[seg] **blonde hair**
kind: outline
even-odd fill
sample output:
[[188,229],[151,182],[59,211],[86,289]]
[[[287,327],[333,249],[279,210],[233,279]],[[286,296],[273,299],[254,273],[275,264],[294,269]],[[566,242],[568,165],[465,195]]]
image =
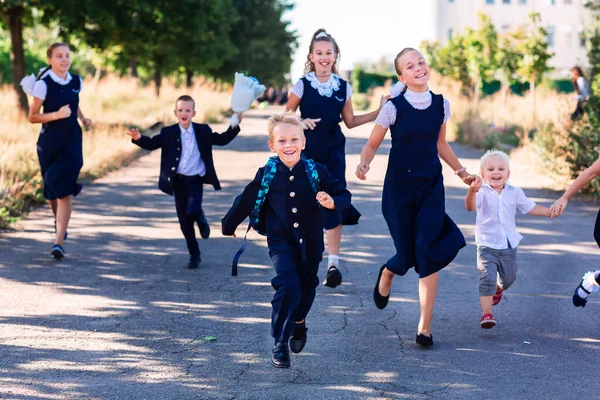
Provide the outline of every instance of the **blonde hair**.
[[281,124],[288,124],[293,125],[298,127],[300,135],[304,138],[304,126],[300,118],[296,113],[291,111],[288,111],[283,113],[273,115],[268,119],[267,123],[267,127],[269,135],[269,141],[272,142],[273,140],[273,135],[275,127]]
[[312,38],[310,44],[304,71],[305,74],[311,72],[315,71],[315,65],[310,59],[310,54],[312,54],[313,48],[315,43],[323,41],[331,43],[332,45],[335,56],[334,62],[332,66],[332,73],[338,74],[337,67],[340,55],[340,50],[335,40],[332,36],[327,33],[325,29],[321,28],[314,33]]
[[401,66],[399,62],[402,57],[406,54],[410,52],[416,52],[420,53],[417,49],[413,48],[407,47],[398,53],[394,60],[394,65],[397,75],[402,75]]
[[489,150],[481,157],[480,162],[480,171],[483,171],[488,161],[492,158],[500,158],[505,164],[508,170],[509,168],[510,170],[510,160],[509,156],[505,153],[499,150],[495,149],[490,149],[492,150]]

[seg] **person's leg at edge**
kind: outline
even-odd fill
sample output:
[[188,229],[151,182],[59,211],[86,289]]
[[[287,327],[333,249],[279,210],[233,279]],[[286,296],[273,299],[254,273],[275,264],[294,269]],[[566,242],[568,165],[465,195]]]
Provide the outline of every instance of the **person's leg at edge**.
[[[72,210],[72,200],[73,196],[71,195],[56,200],[56,233],[55,244],[62,246],[64,241],[65,233],[68,227]],[[51,207],[53,202],[51,199]]]
[[437,293],[439,273],[437,272],[425,277],[419,279],[419,289],[420,311],[420,319],[418,327],[418,334],[422,334],[426,336],[431,336],[431,327],[432,317]]

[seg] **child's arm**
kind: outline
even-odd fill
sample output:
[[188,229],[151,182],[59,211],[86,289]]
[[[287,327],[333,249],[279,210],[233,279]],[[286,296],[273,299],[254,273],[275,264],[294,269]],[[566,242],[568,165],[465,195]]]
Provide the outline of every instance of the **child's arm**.
[[350,206],[351,202],[351,193],[335,178],[328,172],[325,166],[317,164],[317,171],[319,175],[319,191],[316,196],[317,201],[324,207],[326,211],[340,210],[344,210]]
[[[238,125],[234,127],[229,126],[225,132],[221,133],[213,132],[210,127],[209,128],[207,124],[207,129],[209,129],[211,133],[212,137],[212,141],[213,145],[224,146],[228,144],[239,134],[240,130],[240,126]],[[241,117],[240,120],[241,122]]]
[[159,134],[152,137],[141,135],[138,129],[130,129],[127,133],[132,139],[132,143],[133,143],[146,150],[151,151],[162,147],[162,141],[163,129]]
[[561,215],[567,207],[568,202],[571,197],[594,179],[600,175],[600,158],[589,167],[581,173],[565,192],[550,208],[551,213],[553,218],[554,217]]
[[476,194],[478,190],[477,186],[473,183],[470,187],[465,198],[465,207],[468,211],[472,211],[476,210]]
[[547,217],[551,217],[551,215],[550,208],[539,205],[536,204],[534,208],[527,214],[533,216]]
[[226,236],[233,236],[237,227],[240,225],[253,210],[260,187],[262,181],[262,177],[264,172],[264,168],[260,168],[253,181],[248,184],[242,193],[235,199],[233,204],[221,221],[222,225],[222,234]]
[[88,118],[85,118],[85,117],[80,107],[78,107],[78,117],[81,121],[86,129],[90,129],[92,125],[92,120]]
[[41,113],[40,111],[44,101],[37,97],[33,97],[33,101],[29,111],[28,118],[29,122],[34,123],[46,123],[61,119],[70,117],[71,113],[70,107],[68,104],[61,107],[58,111],[54,112],[46,113]]
[[366,175],[370,168],[369,166],[382,142],[385,136],[387,129],[376,123],[367,142],[364,146],[361,152],[360,162],[356,170],[356,175],[359,179],[364,180],[366,179]]
[[[286,111],[291,111],[296,112],[301,100],[302,99],[295,94],[290,92],[286,106]],[[322,119],[321,118],[315,119],[307,118],[302,120],[302,122],[305,126],[305,129],[313,130],[318,122]]]
[[445,123],[441,126],[437,146],[439,155],[442,160],[453,169],[465,184],[470,185],[474,182],[477,191],[481,186],[481,179],[476,175],[469,174],[464,167],[463,167],[450,146],[447,142],[446,137],[446,125]]
[[379,108],[377,110],[361,115],[355,115],[353,109],[351,97],[347,100],[341,112],[342,118],[346,126],[351,129],[355,127],[359,126],[372,121],[376,119],[384,104],[391,97],[388,95],[381,97],[380,102]]

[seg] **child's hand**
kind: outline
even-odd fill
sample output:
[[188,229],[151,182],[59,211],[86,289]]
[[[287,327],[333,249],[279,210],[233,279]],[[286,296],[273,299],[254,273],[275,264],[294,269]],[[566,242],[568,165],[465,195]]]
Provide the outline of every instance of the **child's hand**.
[[389,95],[383,95],[380,100],[380,103],[379,110],[381,110],[383,106],[384,106],[387,101],[387,100],[391,98],[391,95],[387,94]]
[[237,113],[238,118],[239,122],[241,122],[243,118],[243,114],[241,113]]
[[365,163],[360,163],[357,167],[356,172],[357,173],[355,173],[358,178],[362,180],[366,180],[366,175],[370,168],[369,164]]
[[82,121],[83,124],[86,129],[90,129],[92,126],[92,120],[88,118],[83,118]]
[[461,178],[465,184],[469,185],[470,186],[475,183],[476,187],[477,191],[478,191],[482,184],[481,178],[479,176],[471,174],[469,174]]
[[137,141],[138,140],[141,138],[141,134],[140,134],[139,130],[134,128],[135,129],[129,129],[128,134],[132,139]]
[[70,117],[71,113],[71,110],[69,105],[68,104],[63,106],[56,112],[55,113],[58,119],[62,119]]
[[477,192],[480,190],[483,183],[480,177],[476,175],[475,174],[475,178],[470,184],[470,190]]
[[568,202],[568,200],[562,197],[560,198],[554,202],[550,208],[550,216],[551,218],[555,218],[563,214],[567,206]]
[[321,191],[317,193],[316,198],[320,205],[324,207],[324,208],[331,209],[331,210],[335,209],[335,204],[333,199],[330,195],[323,191]]
[[302,120],[302,124],[304,125],[305,129],[308,129],[312,130],[316,127],[316,123],[322,120],[320,119],[322,118],[315,119],[307,118]]

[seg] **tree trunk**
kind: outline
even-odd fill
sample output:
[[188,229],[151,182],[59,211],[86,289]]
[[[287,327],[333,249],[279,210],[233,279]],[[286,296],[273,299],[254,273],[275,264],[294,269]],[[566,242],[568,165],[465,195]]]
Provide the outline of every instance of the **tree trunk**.
[[534,79],[530,79],[530,88],[532,100],[532,112],[531,129],[535,128],[536,120],[536,80]]
[[138,78],[137,64],[137,60],[135,56],[131,56],[133,57],[130,57],[129,66],[129,74],[130,78]]
[[508,94],[510,89],[510,86],[508,82],[502,82],[501,85],[501,103],[503,110],[506,106],[506,103]]
[[6,14],[9,23],[11,38],[11,60],[13,87],[17,96],[20,111],[22,115],[26,117],[29,111],[29,106],[27,96],[23,91],[20,84],[25,75],[25,64],[23,44],[23,24],[22,20],[23,8],[21,5],[7,10]]
[[156,97],[160,97],[160,91],[162,80],[162,62],[161,58],[156,60],[154,76],[155,89],[155,93]]
[[193,71],[192,71],[186,67],[185,69],[186,77],[186,86],[187,88],[191,88],[193,85]]
[[96,67],[92,88],[92,92],[96,92],[99,81],[101,74],[101,67]]

